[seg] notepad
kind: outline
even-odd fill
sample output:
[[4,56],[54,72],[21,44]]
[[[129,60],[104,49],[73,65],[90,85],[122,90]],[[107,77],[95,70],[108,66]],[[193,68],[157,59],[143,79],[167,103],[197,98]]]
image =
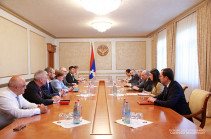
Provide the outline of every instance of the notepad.
[[79,90],[79,88],[75,88],[74,87],[73,92],[78,92]]

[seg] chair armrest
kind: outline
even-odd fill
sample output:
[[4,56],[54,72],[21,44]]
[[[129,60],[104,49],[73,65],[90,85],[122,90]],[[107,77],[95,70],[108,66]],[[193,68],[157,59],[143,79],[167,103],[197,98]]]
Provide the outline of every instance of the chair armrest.
[[188,115],[182,115],[186,118],[189,118],[194,117],[200,114],[205,110],[202,109],[196,113]]

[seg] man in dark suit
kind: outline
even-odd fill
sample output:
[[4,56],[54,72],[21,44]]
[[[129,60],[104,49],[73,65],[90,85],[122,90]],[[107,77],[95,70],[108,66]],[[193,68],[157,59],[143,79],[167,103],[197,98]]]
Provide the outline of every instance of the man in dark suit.
[[172,69],[168,68],[166,68],[161,71],[160,78],[161,83],[165,86],[164,91],[159,95],[154,98],[152,97],[151,97],[147,100],[154,103],[154,105],[156,105],[170,108],[172,109],[178,113],[182,115],[186,115],[191,114],[191,112],[187,103],[185,99],[184,91],[183,90],[180,84],[176,81],[174,81],[174,75]]
[[136,86],[132,86],[132,89],[139,91],[139,92],[146,91],[150,92],[152,90],[152,86],[153,82],[152,81],[149,77],[149,71],[145,70],[141,73],[142,82]]
[[73,84],[70,86],[74,86],[74,84],[78,84],[78,80],[77,80],[74,78],[75,68],[74,66],[70,66],[69,68],[69,72],[66,76],[66,81],[71,84]]
[[28,101],[33,103],[40,104],[49,105],[55,103],[53,102],[58,102],[60,99],[60,97],[58,96],[51,97],[51,96],[47,94],[43,91],[42,91],[40,87],[46,84],[47,78],[46,72],[42,70],[37,71],[34,75],[34,80],[30,82],[29,82],[27,86],[24,94],[23,95],[24,98],[28,100]]
[[53,68],[49,67],[47,67],[48,68],[45,68],[46,73],[47,71],[47,80],[45,85],[41,86],[41,90],[52,97],[55,96],[60,96],[60,94],[56,92],[52,89],[51,82],[50,81],[54,79],[55,75],[55,70]]
[[132,76],[131,81],[130,79],[128,83],[132,83],[130,84],[134,83],[137,83],[139,81],[140,77],[139,78],[138,74],[136,74],[135,70],[132,69],[130,72],[131,78]]
[[64,76],[63,80],[62,80],[64,85],[68,87],[72,87],[74,85],[72,84],[67,82],[66,77],[67,73],[67,69],[64,67],[60,67],[59,70],[63,72],[64,72]]

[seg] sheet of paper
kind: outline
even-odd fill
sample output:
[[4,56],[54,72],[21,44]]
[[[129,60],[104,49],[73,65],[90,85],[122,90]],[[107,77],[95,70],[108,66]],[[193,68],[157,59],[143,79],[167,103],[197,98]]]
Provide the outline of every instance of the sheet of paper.
[[130,127],[135,128],[141,127],[149,124],[154,123],[149,121],[138,119],[132,119],[130,120],[130,124],[125,124],[122,120],[121,118],[120,120],[116,120],[117,123]]
[[108,95],[115,96],[124,96],[124,94],[115,94],[117,95],[112,94],[108,94]]
[[64,128],[71,128],[83,125],[91,123],[92,122],[82,119],[82,121],[78,124],[73,124],[73,119],[69,120],[65,120],[57,121],[52,122],[57,125],[62,126]]
[[138,93],[139,96],[151,96],[149,94],[145,93]]

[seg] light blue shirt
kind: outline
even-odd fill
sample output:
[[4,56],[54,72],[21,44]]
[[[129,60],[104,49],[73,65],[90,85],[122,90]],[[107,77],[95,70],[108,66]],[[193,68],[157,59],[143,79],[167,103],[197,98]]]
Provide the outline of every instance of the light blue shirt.
[[69,88],[65,86],[61,80],[61,83],[58,79],[54,79],[51,83],[51,85],[54,91],[57,92],[58,92],[62,89],[66,90],[65,91],[65,92],[69,92],[68,89]]

